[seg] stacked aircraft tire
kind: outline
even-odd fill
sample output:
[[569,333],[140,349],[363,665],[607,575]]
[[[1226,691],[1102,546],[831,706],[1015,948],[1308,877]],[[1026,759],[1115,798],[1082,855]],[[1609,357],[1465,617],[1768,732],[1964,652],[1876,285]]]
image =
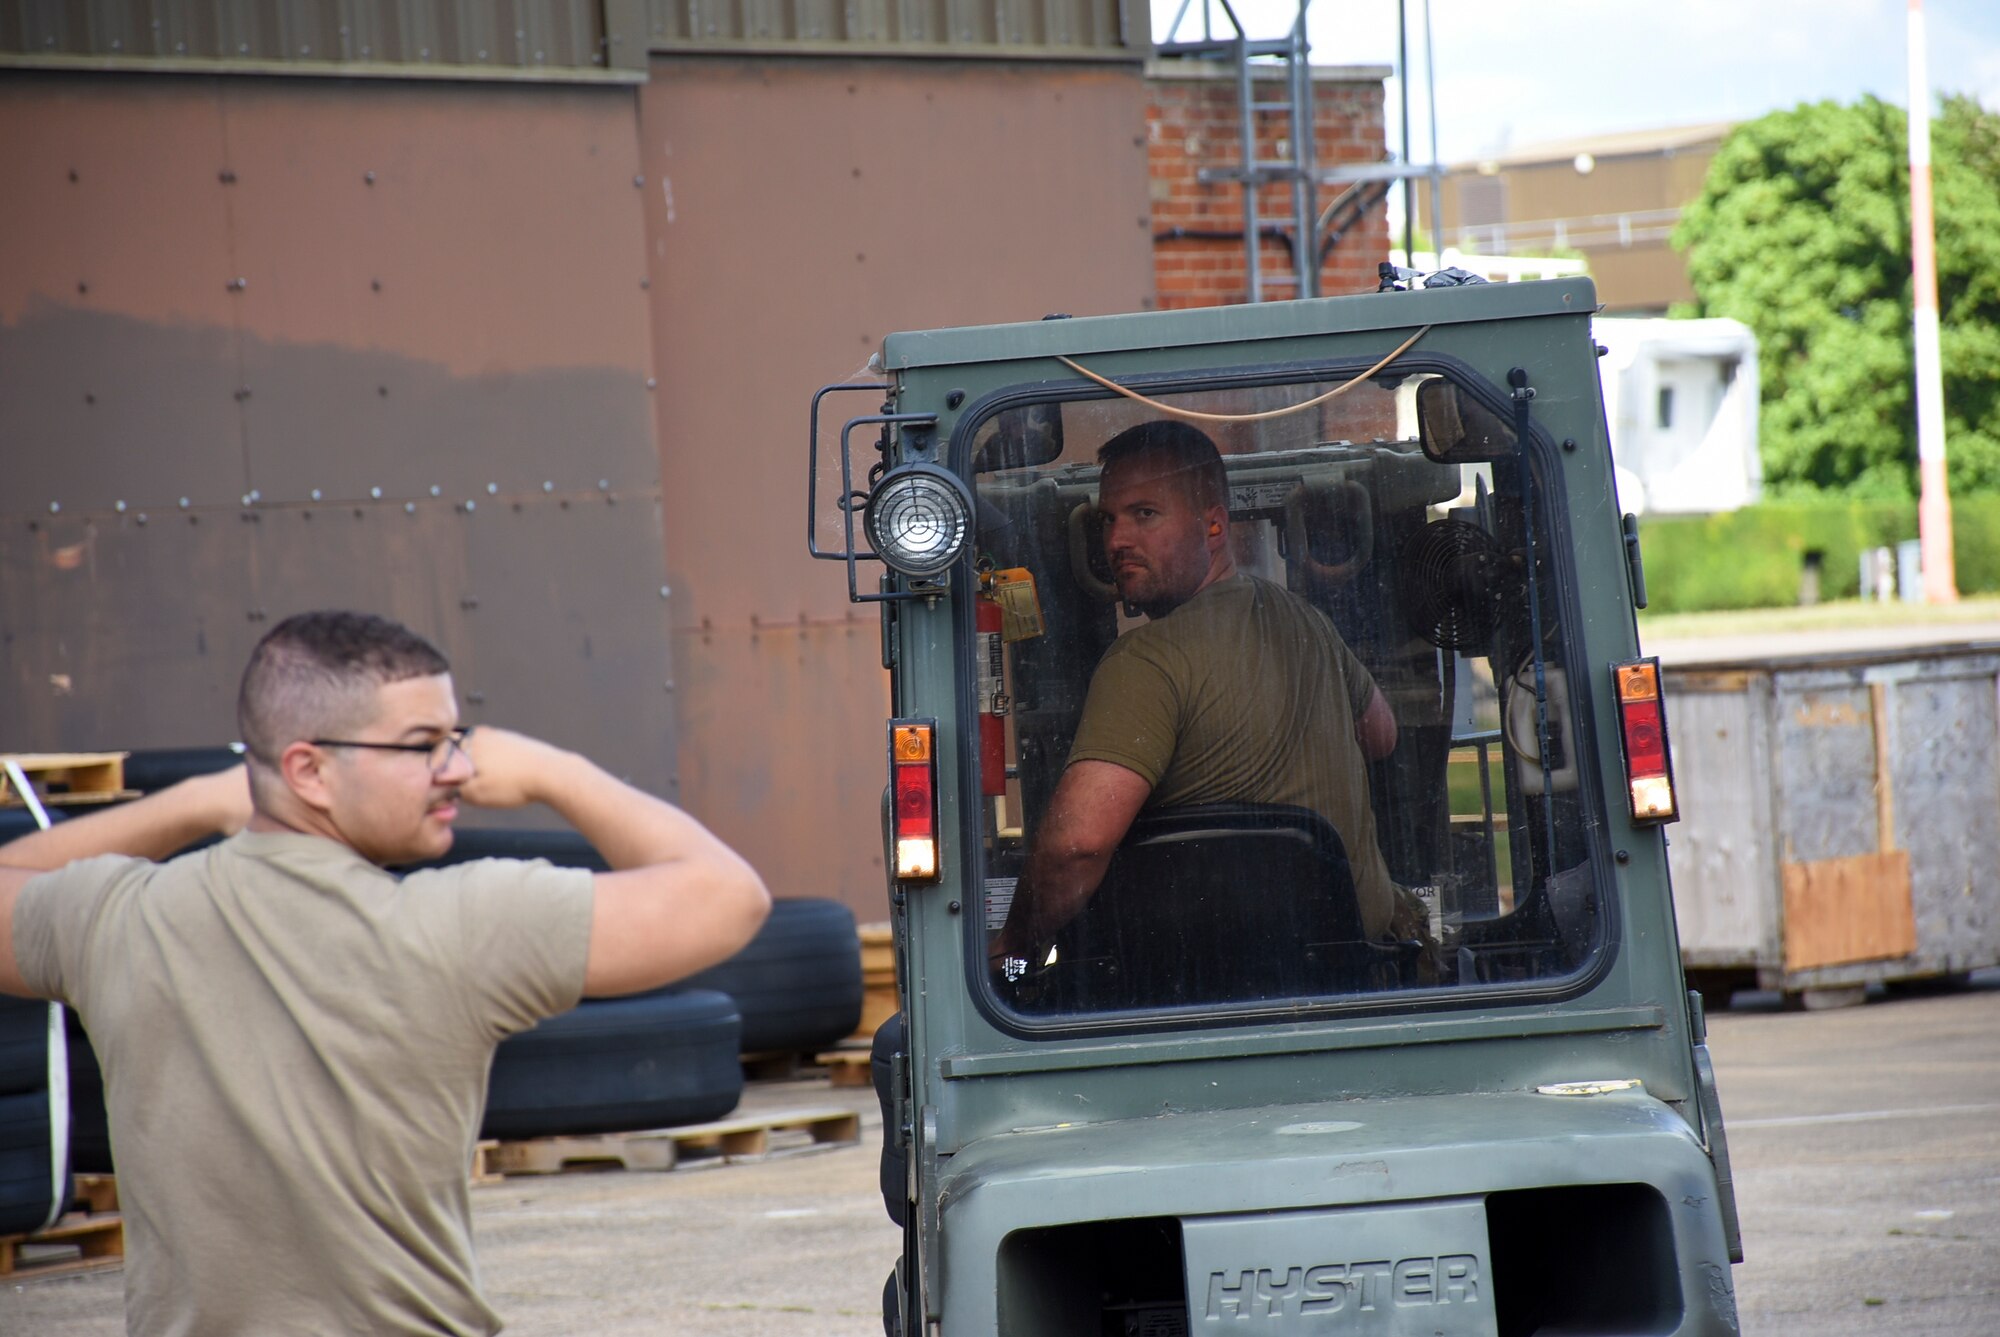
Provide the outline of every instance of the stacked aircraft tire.
[[57,1129],[66,1127],[67,1103],[51,1068],[51,1038],[61,1033],[51,1026],[51,1005],[45,1002],[0,997],[0,1235],[31,1233],[52,1222],[66,1198],[69,1179],[66,1136],[56,1137]]
[[720,992],[696,991],[589,1000],[501,1043],[491,1070],[481,1137],[507,1139],[633,1131],[710,1121],[729,1113],[739,1101],[744,1081],[738,1057],[742,1022],[734,1001]]

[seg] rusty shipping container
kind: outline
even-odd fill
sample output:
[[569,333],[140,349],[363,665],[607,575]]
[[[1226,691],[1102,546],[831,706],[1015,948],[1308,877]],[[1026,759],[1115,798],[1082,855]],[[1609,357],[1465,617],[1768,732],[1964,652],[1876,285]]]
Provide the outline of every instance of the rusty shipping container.
[[1693,983],[1714,994],[1757,986],[1812,1000],[1852,998],[1869,983],[1946,980],[2000,961],[2000,646],[1989,642],[1818,656],[1671,664],[1664,677],[1683,823],[1673,831],[1670,858],[1683,959]]

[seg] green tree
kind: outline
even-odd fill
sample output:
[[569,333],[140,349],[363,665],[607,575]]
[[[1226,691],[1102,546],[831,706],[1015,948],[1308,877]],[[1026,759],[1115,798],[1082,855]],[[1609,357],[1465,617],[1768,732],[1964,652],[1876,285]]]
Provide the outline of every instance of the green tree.
[[[1870,96],[1849,107],[1825,101],[1775,113],[1736,127],[1718,148],[1698,200],[1686,210],[1673,241],[1687,255],[1698,315],[1734,316],[1758,334],[1762,375],[1761,443],[1766,481],[1777,492],[1834,489],[1885,497],[1915,496],[1917,479],[1906,114]],[[2000,490],[2000,117],[1968,97],[1950,96],[1932,123],[1932,149],[1948,460],[1953,490]]]

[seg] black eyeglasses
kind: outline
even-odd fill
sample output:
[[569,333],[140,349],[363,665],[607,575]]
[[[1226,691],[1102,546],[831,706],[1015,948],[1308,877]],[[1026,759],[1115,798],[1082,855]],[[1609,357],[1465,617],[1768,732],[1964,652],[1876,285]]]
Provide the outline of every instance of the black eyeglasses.
[[317,738],[306,740],[313,745],[325,747],[343,747],[426,754],[432,775],[437,775],[448,769],[455,755],[464,755],[464,741],[473,730],[470,726],[453,728],[435,742],[395,743]]

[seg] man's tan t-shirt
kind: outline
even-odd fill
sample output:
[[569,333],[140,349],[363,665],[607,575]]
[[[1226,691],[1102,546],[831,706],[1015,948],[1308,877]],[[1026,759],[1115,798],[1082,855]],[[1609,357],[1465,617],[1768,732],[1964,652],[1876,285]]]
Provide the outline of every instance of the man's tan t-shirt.
[[1168,614],[1129,630],[1109,646],[1092,677],[1069,760],[1105,760],[1134,771],[1153,785],[1147,808],[1216,803],[1290,804],[1325,816],[1342,838],[1354,877],[1364,928],[1374,936],[1388,928],[1393,890],[1379,851],[1366,769],[1354,729],[1376,686],[1325,615],[1278,584],[1241,574],[1211,585]]
[[101,1061],[127,1231],[126,1318],[133,1334],[494,1333],[500,1320],[480,1294],[471,1240],[467,1181],[496,1043],[580,1000],[593,906],[590,874],[540,863],[486,860],[395,878],[335,841],[291,833],[247,833],[165,864],[107,855],[34,878],[23,890],[13,921],[18,967],[31,989],[77,1008]]

